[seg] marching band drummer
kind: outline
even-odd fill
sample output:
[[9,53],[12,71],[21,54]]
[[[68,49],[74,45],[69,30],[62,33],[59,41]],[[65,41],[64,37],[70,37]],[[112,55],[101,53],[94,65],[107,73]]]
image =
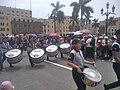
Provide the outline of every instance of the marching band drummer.
[[23,54],[24,46],[24,41],[22,36],[20,35],[17,40],[18,47],[21,51]]
[[113,43],[112,47],[113,61],[113,66],[112,66],[115,73],[117,77],[117,81],[114,82],[109,84],[104,84],[104,90],[107,90],[112,89],[118,87],[120,87],[120,29],[116,31],[115,34],[117,38],[117,40]]
[[[66,43],[64,38],[61,38],[61,39],[60,43],[63,44],[61,43]],[[63,54],[64,53],[60,52],[61,58],[64,58]],[[60,47],[59,46],[59,48],[60,48]]]
[[[3,41],[1,45],[2,50],[3,54],[2,64],[1,68],[3,69],[3,64],[6,59],[5,53],[11,49],[12,48],[9,43],[8,41],[7,43],[7,37],[5,37],[4,36]],[[9,63],[10,67],[15,67],[10,63]]]
[[34,48],[35,50],[35,46],[34,37],[30,36],[28,42],[27,48],[27,52],[29,57],[29,61],[31,65],[32,68],[34,65],[33,61],[32,63],[32,58],[30,57],[30,53]]
[[72,75],[75,82],[77,86],[77,90],[86,90],[86,86],[82,80],[82,78],[83,74],[82,74],[84,67],[85,69],[84,63],[87,64],[89,64],[95,66],[95,62],[90,62],[84,59],[82,52],[80,49],[81,49],[81,41],[79,39],[75,39],[72,41],[73,49],[70,54],[70,57],[68,59],[68,63],[67,63],[71,68],[72,66]]

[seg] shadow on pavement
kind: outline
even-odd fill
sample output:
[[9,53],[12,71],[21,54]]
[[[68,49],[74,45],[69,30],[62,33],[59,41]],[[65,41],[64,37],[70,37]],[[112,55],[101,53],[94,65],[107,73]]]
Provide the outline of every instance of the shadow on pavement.
[[8,67],[4,69],[4,72],[14,72],[18,71],[22,69],[22,67],[18,66],[16,66],[12,68]]
[[35,66],[33,67],[29,66],[31,65],[27,65],[24,67],[28,70],[32,70],[43,69],[45,68],[45,65],[39,64],[35,64]]

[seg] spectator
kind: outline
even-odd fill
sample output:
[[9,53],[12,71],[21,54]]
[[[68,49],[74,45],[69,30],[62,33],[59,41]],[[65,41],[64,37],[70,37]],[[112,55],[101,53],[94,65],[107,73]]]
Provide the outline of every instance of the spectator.
[[2,54],[1,45],[1,41],[0,43],[0,71],[2,71]]
[[0,90],[14,90],[14,87],[10,81],[3,81],[0,86]]

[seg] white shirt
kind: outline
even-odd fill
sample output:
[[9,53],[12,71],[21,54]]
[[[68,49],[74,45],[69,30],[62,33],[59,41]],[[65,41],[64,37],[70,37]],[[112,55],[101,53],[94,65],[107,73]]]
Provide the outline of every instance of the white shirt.
[[90,43],[92,40],[92,38],[88,38],[86,41],[86,45],[87,43],[86,47],[92,47],[90,44]]

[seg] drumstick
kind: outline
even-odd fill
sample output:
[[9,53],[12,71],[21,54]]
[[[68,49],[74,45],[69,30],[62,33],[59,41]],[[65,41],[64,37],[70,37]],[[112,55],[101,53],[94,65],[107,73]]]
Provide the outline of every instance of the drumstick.
[[94,67],[97,72],[98,73],[99,73],[97,69],[97,67]]

